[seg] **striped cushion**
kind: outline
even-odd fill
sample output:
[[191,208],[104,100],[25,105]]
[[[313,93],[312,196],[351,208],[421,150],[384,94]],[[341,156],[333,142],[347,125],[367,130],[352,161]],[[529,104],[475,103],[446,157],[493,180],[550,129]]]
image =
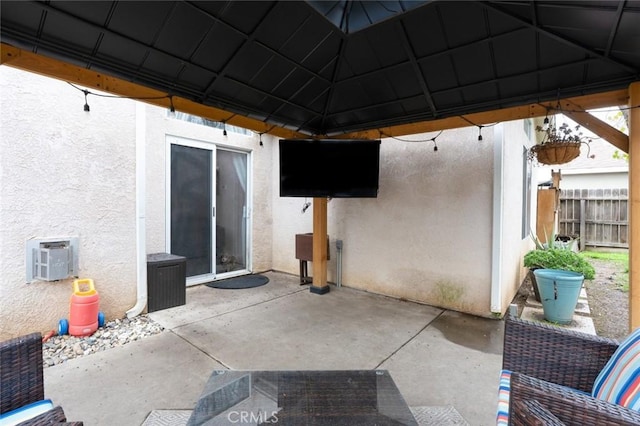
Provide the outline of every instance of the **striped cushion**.
[[48,411],[53,408],[53,403],[49,398],[44,400],[38,401],[26,405],[14,410],[0,414],[0,426],[13,426],[21,424],[21,423],[34,418]]
[[505,426],[509,424],[509,406],[510,386],[511,372],[507,370],[502,370],[500,377],[499,389],[498,402],[496,424],[498,426]]
[[623,341],[595,380],[592,392],[593,397],[623,406],[635,410],[640,411],[640,328],[638,328]]

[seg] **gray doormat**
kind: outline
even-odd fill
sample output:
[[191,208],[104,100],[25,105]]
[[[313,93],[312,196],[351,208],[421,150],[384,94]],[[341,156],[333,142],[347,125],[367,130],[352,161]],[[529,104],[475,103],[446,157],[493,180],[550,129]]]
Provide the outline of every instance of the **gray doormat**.
[[[453,406],[421,406],[419,407],[410,407],[412,413],[420,426],[469,426],[469,424],[457,411]],[[191,414],[191,410],[153,410],[145,420],[142,426],[185,426]]]
[[420,426],[469,426],[469,424],[452,405],[445,406],[428,406],[410,407],[412,413]]
[[153,410],[147,417],[141,426],[185,426],[193,410]]
[[209,287],[223,289],[240,289],[251,288],[261,286],[266,284],[269,282],[269,278],[265,276],[255,274],[257,275],[247,275],[206,283],[205,285]]

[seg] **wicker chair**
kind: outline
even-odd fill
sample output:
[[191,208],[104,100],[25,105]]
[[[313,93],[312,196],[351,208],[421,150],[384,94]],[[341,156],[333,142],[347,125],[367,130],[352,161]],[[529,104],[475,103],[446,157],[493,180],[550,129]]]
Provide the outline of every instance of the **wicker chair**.
[[503,369],[512,371],[509,412],[511,424],[522,424],[518,419],[535,417],[536,411],[541,408],[553,418],[554,422],[532,423],[526,424],[607,425],[640,425],[640,413],[620,406],[596,399],[590,396],[594,381],[618,346],[618,342],[614,340],[577,332],[541,323],[526,321],[508,315],[505,324],[503,359]]
[[[42,343],[42,336],[38,333],[31,334],[0,342],[0,415],[5,413],[44,399]],[[67,423],[65,415],[61,407],[58,406],[46,412],[19,425],[31,426],[50,425],[67,425],[82,426],[84,422],[75,422]]]

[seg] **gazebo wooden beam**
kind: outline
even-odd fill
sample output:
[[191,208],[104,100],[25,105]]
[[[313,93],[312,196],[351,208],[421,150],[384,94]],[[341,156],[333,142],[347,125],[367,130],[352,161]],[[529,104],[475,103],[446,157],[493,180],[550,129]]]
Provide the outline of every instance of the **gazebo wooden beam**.
[[629,110],[629,209],[629,326],[631,331],[640,326],[640,109],[636,106],[640,106],[640,82],[633,82],[629,88],[629,106],[636,107]]
[[566,101],[565,105],[567,108],[563,108],[562,113],[567,116],[580,125],[589,130],[625,153],[629,153],[629,137],[617,129],[589,113],[584,111],[585,108],[570,101]]
[[170,108],[172,102],[175,109],[179,111],[251,130],[258,133],[269,134],[284,138],[308,138],[308,135],[285,128],[272,125],[259,120],[250,118],[221,109],[197,103],[187,99],[113,77],[94,71],[20,49],[0,42],[1,56],[1,64],[79,85],[91,89],[139,100],[146,103],[166,108]]
[[[382,128],[337,135],[334,137],[360,139],[377,139],[390,136],[400,136],[423,133],[434,132],[442,130],[466,127],[473,125],[486,125],[504,121],[541,117],[545,116],[551,111],[557,110],[557,101],[550,101],[525,105],[465,115]],[[580,110],[585,110],[616,106],[627,106],[629,95],[627,88],[614,91],[568,98],[561,100],[563,104],[579,106]]]
[[[161,98],[142,101],[166,108],[170,108],[169,94],[94,71],[20,49],[0,42],[1,57],[0,64],[9,66],[80,85],[100,91],[133,98]],[[336,135],[341,138],[368,139],[377,139],[387,136],[400,136],[465,127],[472,125],[484,125],[505,121],[545,116],[550,111],[556,109],[557,101],[551,101],[445,118]],[[252,130],[258,133],[269,134],[284,138],[308,138],[309,135],[279,126],[274,126],[259,120],[246,117],[221,109],[200,104],[174,95],[172,100],[176,110],[206,118],[215,121],[223,122]],[[562,100],[580,106],[583,110],[622,105],[627,105],[629,93],[625,88],[620,90],[569,98]]]

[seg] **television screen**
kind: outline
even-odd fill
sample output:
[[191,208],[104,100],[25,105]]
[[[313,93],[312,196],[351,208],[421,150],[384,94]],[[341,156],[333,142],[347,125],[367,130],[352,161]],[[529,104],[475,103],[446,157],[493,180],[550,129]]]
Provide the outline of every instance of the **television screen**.
[[324,139],[320,140],[302,139],[281,139],[279,147],[280,173],[280,197],[320,197],[343,198],[377,198],[379,181],[379,162],[380,140],[342,140]]

